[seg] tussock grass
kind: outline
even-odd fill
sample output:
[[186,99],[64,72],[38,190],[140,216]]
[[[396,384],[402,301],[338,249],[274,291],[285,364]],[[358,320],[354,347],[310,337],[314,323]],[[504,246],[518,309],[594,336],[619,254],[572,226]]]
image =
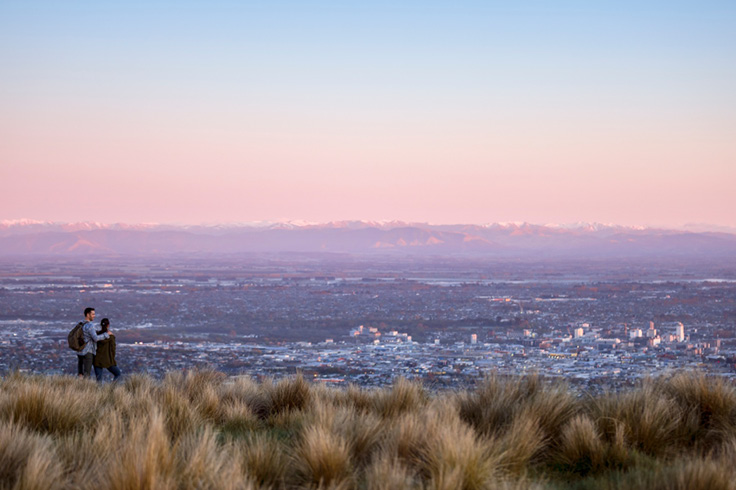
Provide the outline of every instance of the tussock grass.
[[552,383],[545,382],[534,374],[526,377],[508,378],[492,375],[481,381],[476,389],[471,392],[461,392],[457,398],[458,409],[462,418],[473,426],[479,433],[489,436],[503,435],[514,424],[518,425],[517,417],[519,413],[524,412],[526,417],[534,418],[544,438],[556,439],[565,422],[574,416],[579,409],[579,405],[570,389],[560,382]]
[[126,490],[137,488],[171,489],[176,487],[175,462],[173,449],[165,429],[164,415],[155,410],[147,419],[139,419],[136,424],[128,427],[122,438],[118,442],[117,461],[110,461],[103,471],[108,478],[104,478],[111,490]]
[[707,449],[715,448],[736,431],[736,387],[724,379],[707,377],[701,373],[679,373],[667,381],[659,380],[655,383],[658,389],[673,399],[677,406],[678,413],[687,414],[689,425],[686,435],[689,442],[702,446]]
[[599,430],[609,440],[616,436],[616,431],[624,430],[624,439],[635,448],[653,456],[664,456],[675,450],[682,442],[682,431],[688,415],[679,411],[672,398],[665,396],[651,383],[647,382],[639,389],[627,393],[605,395],[591,401],[589,410],[593,419],[597,421]]
[[560,463],[583,476],[600,469],[607,461],[605,445],[595,424],[588,415],[579,415],[566,424],[561,433],[558,455]]
[[347,447],[354,464],[361,467],[365,466],[372,458],[374,452],[378,449],[385,432],[383,420],[375,414],[370,412],[360,412],[353,407],[336,404],[327,397],[323,398],[316,398],[306,417],[306,424],[321,427],[340,436],[347,443]]
[[[113,428],[112,432],[106,424],[99,424],[98,429],[94,436],[81,432],[65,435],[56,440],[55,446],[59,461],[65,470],[67,478],[66,488],[77,488],[81,489],[92,488],[101,480],[103,472],[101,470],[108,467],[112,453],[109,441],[106,436],[111,435],[119,436]],[[115,447],[116,452],[120,447]]]
[[498,443],[501,449],[501,464],[506,471],[516,476],[523,475],[534,457],[542,452],[546,445],[546,441],[537,418],[529,415],[527,411],[516,416],[503,434],[499,436]]
[[339,434],[333,432],[323,426],[315,425],[307,428],[302,435],[302,439],[296,450],[295,457],[295,464],[303,478],[303,483],[312,488],[337,485],[341,487],[346,487],[350,486],[352,474],[351,469],[351,460],[348,441]]
[[599,478],[586,481],[582,481],[570,486],[561,486],[557,488],[570,488],[576,490],[723,490],[736,490],[736,475],[728,463],[721,460],[706,458],[695,459],[678,459],[656,466],[647,465],[635,468],[628,472],[615,474],[606,478]]
[[258,419],[249,406],[241,402],[233,401],[222,403],[219,408],[219,417],[218,421],[223,432],[233,434],[246,434],[255,429],[258,425]]
[[218,389],[226,378],[225,374],[209,370],[190,370],[185,373],[177,372],[168,373],[164,379],[163,384],[164,389],[177,394],[189,402],[185,403],[194,410],[199,418],[210,421],[217,419],[219,414],[220,400]]
[[354,408],[359,411],[369,411],[373,405],[373,398],[370,391],[353,384],[350,384],[345,391],[339,391],[338,394],[342,395],[337,398],[343,403]]
[[149,396],[155,392],[159,387],[155,381],[151,377],[144,374],[134,373],[124,377],[124,388],[133,395],[137,397],[142,398]]
[[170,386],[165,386],[160,395],[164,416],[164,420],[168,433],[175,439],[197,429],[203,421],[195,407],[182,392]]
[[420,410],[426,403],[428,398],[427,394],[423,388],[419,383],[410,381],[404,378],[398,378],[394,383],[390,389],[386,390],[375,391],[371,397],[369,408],[384,418],[390,418],[398,416],[406,412],[414,410]]
[[274,385],[271,385],[270,394],[270,406],[271,414],[277,414],[290,411],[299,410],[303,410],[309,403],[311,396],[310,387],[301,374],[295,377],[282,379]]
[[407,413],[388,422],[387,432],[382,443],[382,447],[386,455],[396,459],[413,470],[418,472],[423,469],[423,456],[428,453],[429,432],[424,420],[418,413]]
[[1,422],[0,427],[0,488],[35,489],[42,490],[59,486],[64,482],[63,468],[56,455],[51,439],[47,436],[37,434],[16,423],[8,422]]
[[179,487],[185,487],[201,489],[215,489],[232,490],[239,489],[252,484],[242,471],[240,455],[233,444],[219,444],[212,426],[207,426],[198,433],[190,433],[181,440],[176,448],[175,460],[176,464],[176,474],[179,481]]
[[89,424],[89,419],[94,420],[101,398],[100,393],[96,391],[93,382],[85,380],[80,380],[79,387],[75,392],[76,396],[69,396],[65,386],[57,386],[48,379],[40,378],[31,378],[27,379],[17,378],[17,383],[5,382],[4,395],[0,402],[0,420],[13,420],[30,429],[45,433],[60,434],[83,429]]
[[235,442],[243,471],[252,480],[255,485],[267,488],[282,488],[287,480],[287,472],[291,463],[291,458],[288,446],[268,434],[256,433],[246,439],[242,439]]
[[461,420],[453,404],[449,401],[443,400],[432,404],[428,411],[429,437],[422,456],[425,467],[424,472],[429,475],[428,482],[429,488],[454,488],[466,490],[477,490],[488,488],[493,481],[499,465],[500,457],[498,449],[493,442],[481,437],[467,424]]
[[123,383],[102,385],[74,377],[42,377],[11,373],[0,380],[0,489],[68,488],[81,489],[285,489],[304,488],[359,489],[526,489],[530,488],[627,489],[736,489],[736,388],[731,381],[690,373],[646,380],[626,392],[581,397],[561,383],[550,383],[536,376],[517,378],[491,376],[480,381],[475,390],[429,393],[418,383],[399,378],[389,389],[366,389],[355,386],[338,389],[311,384],[301,376],[282,379],[229,378],[210,370],[169,373],[161,382],[144,375],[130,375]]
[[389,454],[383,454],[376,457],[367,468],[365,472],[365,477],[366,485],[368,490],[383,490],[387,489],[404,490],[418,490],[422,488],[419,478],[409,467]]

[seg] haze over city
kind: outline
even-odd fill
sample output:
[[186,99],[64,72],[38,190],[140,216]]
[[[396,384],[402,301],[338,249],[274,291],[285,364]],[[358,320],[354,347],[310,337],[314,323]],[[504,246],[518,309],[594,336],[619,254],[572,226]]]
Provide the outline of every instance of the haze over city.
[[524,221],[536,224],[586,222],[679,227],[690,222],[735,227],[736,87],[735,40],[736,5],[732,2],[521,2],[373,2],[363,5],[323,2],[65,2],[3,1],[0,13],[0,218],[71,222],[198,224],[267,221],[395,220],[449,224]]

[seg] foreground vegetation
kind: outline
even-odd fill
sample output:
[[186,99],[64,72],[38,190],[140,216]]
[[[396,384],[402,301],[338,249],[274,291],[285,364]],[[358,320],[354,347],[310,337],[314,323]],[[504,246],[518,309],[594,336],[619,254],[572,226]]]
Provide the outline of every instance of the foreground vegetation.
[[725,380],[684,373],[666,378],[652,379],[627,392],[592,397],[578,396],[562,384],[549,384],[534,376],[509,379],[489,377],[471,391],[430,394],[418,384],[398,379],[390,389],[369,390],[353,387],[338,390],[308,383],[301,376],[277,381],[228,378],[214,371],[173,372],[160,382],[144,375],[132,375],[119,384],[98,385],[75,377],[35,377],[14,373],[0,379],[0,488],[149,489],[198,488],[246,489],[275,488],[395,489],[573,488],[580,489],[736,489],[736,387]]

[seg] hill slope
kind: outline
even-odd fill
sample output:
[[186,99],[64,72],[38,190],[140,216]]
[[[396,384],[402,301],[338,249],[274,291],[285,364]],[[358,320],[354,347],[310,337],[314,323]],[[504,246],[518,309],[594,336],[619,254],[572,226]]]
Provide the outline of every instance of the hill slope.
[[390,389],[366,390],[354,387],[344,390],[312,385],[299,377],[258,383],[248,378],[229,379],[213,371],[171,372],[162,382],[134,374],[119,384],[100,385],[73,377],[28,377],[14,373],[0,380],[0,484],[5,488],[226,488],[463,489],[518,488],[703,489],[733,489],[736,482],[736,387],[726,380],[686,374],[648,381],[627,392],[580,398],[563,385],[546,383],[534,376],[513,379],[487,378],[472,391],[428,393],[420,385],[399,379]]

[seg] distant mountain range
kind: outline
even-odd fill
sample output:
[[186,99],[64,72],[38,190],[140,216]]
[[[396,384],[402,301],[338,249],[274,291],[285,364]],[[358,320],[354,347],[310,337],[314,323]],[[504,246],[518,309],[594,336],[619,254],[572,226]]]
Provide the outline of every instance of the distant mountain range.
[[67,256],[82,255],[130,255],[276,253],[315,253],[455,255],[460,254],[505,257],[654,257],[663,256],[736,258],[736,233],[729,231],[688,231],[583,223],[572,225],[537,225],[526,223],[496,223],[481,225],[437,225],[422,223],[346,221],[320,224],[287,222],[201,226],[183,226],[148,224],[55,223],[26,220],[0,221],[0,256],[51,255]]

